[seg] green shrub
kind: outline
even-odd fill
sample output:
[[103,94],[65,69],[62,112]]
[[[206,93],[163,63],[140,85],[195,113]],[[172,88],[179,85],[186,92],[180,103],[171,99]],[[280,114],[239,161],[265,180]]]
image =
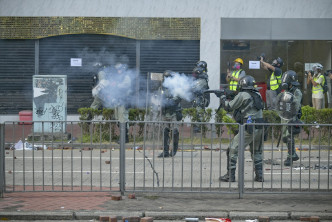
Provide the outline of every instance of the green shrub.
[[238,125],[237,125],[235,120],[231,117],[227,115],[224,115],[222,118],[222,122],[227,123],[234,123],[229,125],[227,124],[226,126],[228,130],[228,134],[230,135],[233,134],[233,135],[237,134],[239,129],[238,130]]
[[[199,117],[201,118],[201,122],[203,123],[207,123],[211,120],[212,116],[212,108],[202,109],[198,111],[197,110],[197,109],[193,107],[191,108],[187,108],[182,110],[183,119],[184,118],[188,117],[189,118],[191,122],[197,122],[199,121]],[[201,125],[198,126],[201,127],[202,131],[202,136],[205,137],[206,137],[206,133],[208,129],[208,126],[205,124]]]
[[[221,123],[223,122],[223,118],[227,113],[224,109],[220,109],[217,113],[217,109],[215,109],[215,122],[217,123]],[[222,124],[216,124],[216,133],[218,136],[219,138],[223,133],[223,129],[222,129],[224,125]]]
[[[273,136],[275,138],[279,138],[282,128],[282,126],[280,125],[273,125],[273,123],[277,123],[280,124],[281,122],[281,120],[277,112],[273,110],[263,110],[263,118],[268,122],[270,127],[269,127],[268,131],[269,135],[271,135],[273,129]],[[272,136],[268,136],[271,137],[272,137]]]

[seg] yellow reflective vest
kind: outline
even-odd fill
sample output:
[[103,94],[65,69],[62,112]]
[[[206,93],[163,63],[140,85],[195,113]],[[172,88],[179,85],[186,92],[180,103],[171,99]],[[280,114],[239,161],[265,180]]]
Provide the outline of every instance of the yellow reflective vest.
[[274,75],[274,71],[271,75],[270,80],[270,90],[276,90],[278,89],[280,84],[281,84],[281,79],[282,75],[276,76]]
[[[236,91],[238,83],[238,81],[232,80],[230,82],[230,90],[235,91]],[[242,70],[243,69],[241,69],[237,71],[233,71],[232,74],[233,77],[238,78],[240,73]]]
[[313,78],[315,82],[317,82],[319,78],[323,78],[323,80],[321,84],[317,84],[316,86],[313,86],[312,91],[313,94],[316,94],[320,92],[320,91],[323,92],[322,84],[323,86],[324,84],[325,78],[321,75],[317,76],[319,77],[315,77]]

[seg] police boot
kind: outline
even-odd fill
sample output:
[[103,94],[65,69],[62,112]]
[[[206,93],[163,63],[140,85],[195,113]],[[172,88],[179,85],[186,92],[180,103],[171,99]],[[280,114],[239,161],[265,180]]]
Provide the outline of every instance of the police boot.
[[165,128],[164,131],[164,142],[163,146],[164,145],[163,149],[164,149],[162,153],[158,156],[158,158],[162,158],[164,157],[166,158],[170,156],[169,153],[169,134],[170,130],[167,128]]
[[299,158],[297,154],[296,155],[294,140],[290,139],[287,142],[288,153],[288,157],[287,158],[284,162],[284,165],[287,166],[291,166],[293,162],[293,161],[297,161]]
[[171,154],[170,152],[170,156],[175,156],[176,153],[178,149],[179,137],[179,133],[178,129],[174,129],[173,134],[173,148]]
[[262,162],[258,163],[255,163],[255,181],[259,182],[263,182],[264,181],[263,177],[262,168]]
[[230,170],[230,166],[229,151],[230,151],[228,147],[226,154],[227,156],[227,173],[223,176],[219,177],[219,181],[226,182],[235,182],[235,170],[236,170],[235,168],[231,169]]
[[228,172],[223,176],[219,177],[219,181],[224,182],[235,182],[235,173],[236,169],[234,168],[226,171]]

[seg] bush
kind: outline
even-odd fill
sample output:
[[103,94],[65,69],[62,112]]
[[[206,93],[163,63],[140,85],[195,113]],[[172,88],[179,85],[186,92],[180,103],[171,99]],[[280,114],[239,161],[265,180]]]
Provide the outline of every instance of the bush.
[[[220,109],[217,113],[217,109],[215,109],[215,122],[217,123],[221,123],[223,122],[223,118],[227,113],[224,109]],[[216,124],[216,132],[219,138],[223,133],[223,129],[222,129],[224,125],[222,124]]]
[[231,117],[227,115],[224,115],[222,119],[223,122],[226,123],[233,123],[235,124],[227,125],[226,126],[228,130],[228,133],[229,135],[233,134],[233,135],[237,134],[239,129],[238,130],[238,125],[237,125],[235,120]]
[[275,138],[279,138],[282,128],[282,126],[281,125],[277,125],[273,126],[273,123],[281,123],[281,120],[277,112],[273,110],[263,110],[263,118],[268,122],[270,127],[269,127],[268,131],[269,135],[272,135],[272,129],[273,131],[273,137]]
[[[184,118],[188,117],[189,118],[191,122],[197,122],[199,121],[199,117],[201,117],[201,122],[206,123],[207,123],[211,120],[212,116],[212,108],[202,109],[198,112],[196,108],[192,107],[193,108],[187,108],[182,110],[183,119]],[[205,137],[207,132],[208,128],[206,124],[202,125],[199,126],[202,128],[202,136]]]

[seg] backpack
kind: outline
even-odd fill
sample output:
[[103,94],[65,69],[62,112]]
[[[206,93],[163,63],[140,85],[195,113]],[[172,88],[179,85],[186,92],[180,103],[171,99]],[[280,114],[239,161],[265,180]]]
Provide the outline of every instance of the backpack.
[[321,85],[323,89],[323,94],[327,93],[328,92],[328,88],[326,76],[323,74],[322,74],[324,78],[324,80],[322,84]]

